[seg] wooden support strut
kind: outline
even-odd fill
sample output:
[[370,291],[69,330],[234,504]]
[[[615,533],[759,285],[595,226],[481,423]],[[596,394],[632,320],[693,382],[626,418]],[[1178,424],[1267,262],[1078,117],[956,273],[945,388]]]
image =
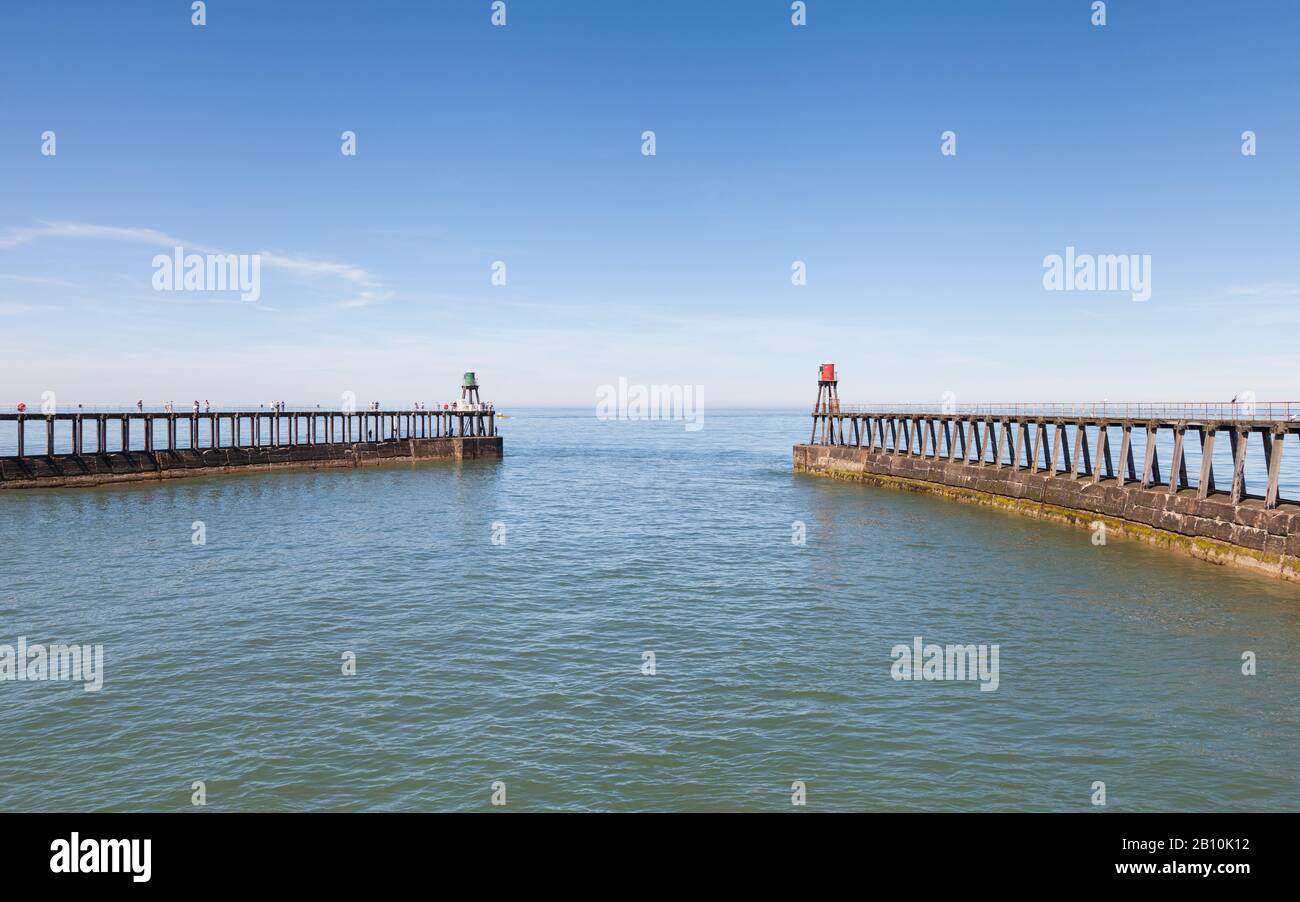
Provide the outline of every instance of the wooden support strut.
[[[1101,433],[1104,437],[1102,444],[1104,452],[1105,474],[1106,477],[1114,477],[1115,473],[1107,424],[1103,422],[1099,427]],[[1101,461],[1099,456],[1098,466],[1100,467]]]
[[1268,473],[1265,500],[1265,509],[1277,508],[1279,501],[1279,485],[1280,467],[1286,432],[1279,429],[1270,436],[1267,432],[1264,432],[1266,464]]
[[[1068,446],[1068,437],[1066,424],[1062,421],[1058,420],[1055,425],[1052,449],[1051,468],[1052,474],[1072,475],[1071,463]],[[1057,469],[1058,460],[1061,468]]]
[[1127,423],[1122,426],[1121,450],[1120,455],[1121,460],[1119,472],[1117,476],[1117,484],[1122,487],[1125,483],[1127,475],[1127,481],[1133,482],[1137,481],[1136,470],[1132,447],[1132,425]]
[[1180,486],[1180,476],[1182,484],[1186,484],[1185,471],[1186,473],[1184,449],[1185,426],[1179,425],[1174,428],[1174,447],[1172,456],[1170,477],[1168,487],[1170,493],[1176,493]]
[[1245,480],[1245,460],[1249,442],[1250,432],[1248,427],[1234,427],[1230,432],[1234,463],[1230,494],[1231,504],[1238,504],[1245,498],[1247,491]]
[[1158,448],[1159,426],[1153,426],[1150,431],[1150,449],[1151,459],[1150,479],[1147,483],[1147,487],[1164,484],[1160,466]]
[[1086,439],[1086,430],[1081,421],[1075,424],[1075,434],[1073,455],[1070,465],[1070,472],[1073,477],[1078,478],[1081,474],[1080,468],[1082,455],[1085,451],[1087,446]]
[[1092,480],[1094,484],[1100,482],[1103,475],[1103,460],[1105,464],[1105,476],[1113,476],[1107,424],[1103,421],[1098,424],[1098,430],[1096,450],[1096,457],[1097,465],[1094,471]]
[[1201,449],[1201,467],[1198,480],[1196,498],[1203,499],[1214,492],[1213,455],[1213,450],[1216,434],[1216,427],[1212,425],[1206,427],[1198,427],[1196,430],[1199,436]]

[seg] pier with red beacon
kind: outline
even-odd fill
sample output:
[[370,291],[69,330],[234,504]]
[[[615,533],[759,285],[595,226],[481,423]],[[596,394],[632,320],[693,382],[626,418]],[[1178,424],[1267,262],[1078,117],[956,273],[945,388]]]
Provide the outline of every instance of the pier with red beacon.
[[1300,402],[1107,402],[914,403],[840,404],[835,365],[820,365],[810,441],[792,449],[796,472],[860,481],[878,486],[930,493],[1037,517],[1110,530],[1111,534],[1149,542],[1217,563],[1231,563],[1300,582],[1300,504],[1282,488],[1283,454],[1300,455]]

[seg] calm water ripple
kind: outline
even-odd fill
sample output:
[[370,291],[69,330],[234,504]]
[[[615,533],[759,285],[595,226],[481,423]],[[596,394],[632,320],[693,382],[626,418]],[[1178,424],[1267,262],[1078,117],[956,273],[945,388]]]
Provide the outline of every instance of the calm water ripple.
[[[599,423],[587,412],[521,411],[505,424],[505,461],[244,475],[90,489],[0,493],[0,544],[10,556],[0,580],[0,641],[103,643],[105,688],[90,694],[74,683],[0,682],[6,753],[0,760],[0,810],[190,810],[191,780],[205,780],[211,810],[487,809],[492,781],[506,781],[510,809],[789,809],[791,782],[806,781],[810,808],[889,810],[1087,810],[1093,781],[1106,781],[1110,809],[1300,809],[1300,588],[1121,541],[1094,548],[1088,532],[936,499],[791,474],[790,445],[806,437],[807,415],[776,412],[711,413],[701,433],[671,422]],[[1000,644],[1000,688],[984,693],[972,682],[897,682],[890,677],[890,647],[919,635],[938,643]],[[1258,676],[1240,675],[1244,650],[1258,654]],[[793,521],[807,524],[807,545],[791,544]],[[343,652],[356,653],[357,675],[340,674]],[[642,676],[642,651],[655,652],[657,674]],[[193,521],[206,524],[207,545],[191,544]],[[506,544],[491,544],[493,522],[505,524]]]

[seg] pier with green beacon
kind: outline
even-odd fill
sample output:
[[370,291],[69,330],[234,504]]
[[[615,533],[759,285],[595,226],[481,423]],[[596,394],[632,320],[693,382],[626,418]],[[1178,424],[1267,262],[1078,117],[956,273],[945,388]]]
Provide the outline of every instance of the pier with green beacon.
[[412,461],[502,458],[503,440],[497,429],[495,404],[481,401],[476,374],[466,371],[458,400],[432,405],[356,410],[354,403],[335,410],[278,406],[259,408],[172,410],[29,411],[24,404],[0,413],[0,489],[88,486],[254,470],[297,468],[343,468]]

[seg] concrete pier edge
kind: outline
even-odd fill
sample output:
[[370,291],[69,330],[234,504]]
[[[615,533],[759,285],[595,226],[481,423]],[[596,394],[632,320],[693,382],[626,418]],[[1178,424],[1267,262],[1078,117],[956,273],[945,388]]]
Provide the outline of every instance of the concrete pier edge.
[[150,481],[241,472],[263,472],[272,470],[359,467],[444,460],[499,459],[503,456],[502,435],[482,436],[449,436],[366,442],[247,447],[114,452],[84,455],[67,454],[0,459],[0,489],[87,487],[117,483]]
[[[1108,538],[1113,535],[1158,546],[1210,563],[1240,567],[1300,584],[1300,506],[1285,503],[1283,510],[1268,511],[1247,509],[1250,523],[1200,516],[1183,503],[1197,501],[1158,489],[1116,488],[1059,474],[1053,475],[990,465],[953,464],[851,446],[804,444],[793,446],[794,472],[859,482],[877,487],[931,494],[966,503],[982,505],[1039,519],[1088,527],[1099,521],[1106,524]],[[1151,502],[1139,508],[1141,515],[1154,521],[1149,523],[1124,516],[1125,511],[1138,511],[1135,500]],[[1213,531],[1261,546],[1256,548],[1207,533]],[[997,491],[999,481],[1005,482],[1019,494]],[[1067,499],[1093,506],[1076,506],[1059,503]],[[1158,525],[1160,519],[1185,531]],[[1018,481],[1013,487],[1009,481],[1013,473]]]

